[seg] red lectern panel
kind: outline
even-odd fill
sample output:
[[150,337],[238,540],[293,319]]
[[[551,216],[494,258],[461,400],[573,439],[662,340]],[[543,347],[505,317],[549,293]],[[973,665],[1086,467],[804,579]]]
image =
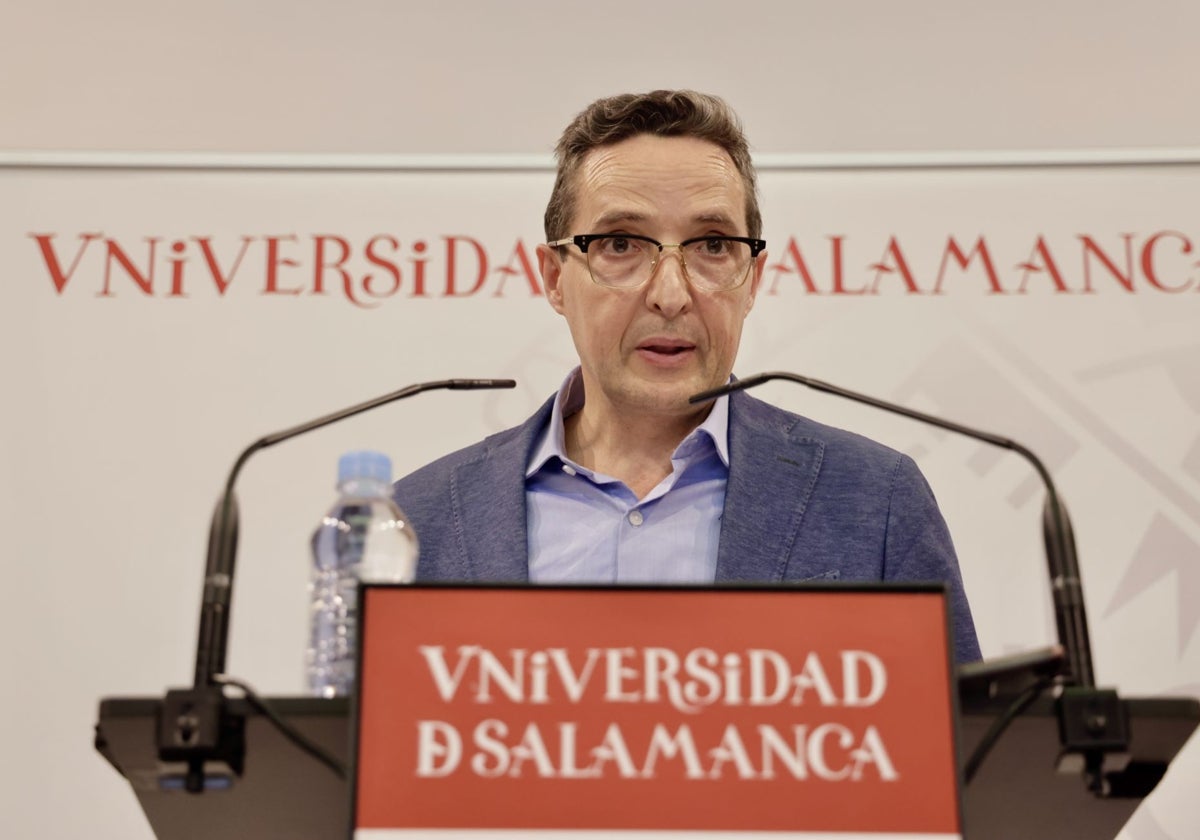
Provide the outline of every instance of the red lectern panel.
[[457,587],[364,587],[355,775],[354,836],[358,839],[509,836],[572,837],[587,831],[658,838],[704,831],[707,838],[761,831],[803,838],[955,837],[961,834],[946,607],[942,589],[914,587],[752,589]]

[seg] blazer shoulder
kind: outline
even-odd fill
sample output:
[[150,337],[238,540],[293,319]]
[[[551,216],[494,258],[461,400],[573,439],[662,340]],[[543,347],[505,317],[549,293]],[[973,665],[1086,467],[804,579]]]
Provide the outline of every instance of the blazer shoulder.
[[790,442],[816,444],[823,448],[824,458],[848,459],[854,462],[879,464],[895,467],[898,461],[908,459],[904,454],[886,445],[857,433],[825,424],[738,392],[732,396],[739,397],[731,406],[736,423],[731,421],[731,428],[751,429],[756,433],[779,434]]

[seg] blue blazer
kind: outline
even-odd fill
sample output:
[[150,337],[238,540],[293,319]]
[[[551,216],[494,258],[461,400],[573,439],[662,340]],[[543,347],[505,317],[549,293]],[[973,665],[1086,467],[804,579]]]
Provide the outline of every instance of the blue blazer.
[[[930,488],[911,458],[866,438],[775,408],[740,391],[730,395],[729,436],[730,467],[718,549],[716,582],[891,581],[931,581],[947,583],[957,662],[980,659],[979,648],[953,545]],[[526,422],[438,460],[396,482],[393,496],[414,525],[420,543],[419,580],[528,582],[525,477],[529,454],[552,409],[551,398]]]

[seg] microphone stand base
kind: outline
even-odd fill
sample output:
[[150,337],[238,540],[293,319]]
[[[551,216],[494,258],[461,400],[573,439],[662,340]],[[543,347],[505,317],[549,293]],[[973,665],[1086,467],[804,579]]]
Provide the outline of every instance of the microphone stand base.
[[[213,764],[224,765],[233,775],[242,776],[245,753],[245,716],[232,713],[220,685],[168,690],[162,703],[157,726],[157,744],[159,761],[169,763],[182,763],[187,766],[182,778],[182,787],[192,793],[200,793],[207,789],[228,787],[229,773],[206,773],[206,763],[212,769]],[[178,786],[179,774],[169,774],[169,778],[159,780],[168,786]]]
[[1064,688],[1057,702],[1060,741],[1066,754],[1082,758],[1085,782],[1090,792],[1101,797],[1110,795],[1109,777],[1121,774],[1106,772],[1105,767],[1114,763],[1107,760],[1128,753],[1131,737],[1128,709],[1115,690],[1090,687],[1069,686]]

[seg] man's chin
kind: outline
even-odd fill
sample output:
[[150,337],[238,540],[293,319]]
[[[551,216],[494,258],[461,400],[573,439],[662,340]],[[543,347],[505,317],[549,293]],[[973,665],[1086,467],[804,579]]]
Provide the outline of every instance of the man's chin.
[[707,411],[708,405],[697,405],[689,402],[690,397],[711,387],[699,380],[689,378],[680,381],[668,382],[650,382],[642,383],[631,396],[632,405],[645,412],[675,417],[684,417]]

